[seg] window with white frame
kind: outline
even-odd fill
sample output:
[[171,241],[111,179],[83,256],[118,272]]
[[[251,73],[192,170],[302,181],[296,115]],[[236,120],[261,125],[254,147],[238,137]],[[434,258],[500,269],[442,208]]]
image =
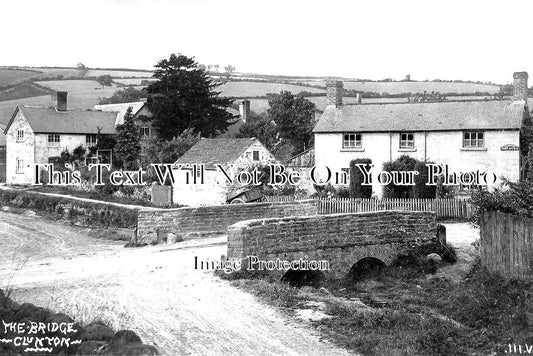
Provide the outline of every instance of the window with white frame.
[[414,133],[410,132],[403,132],[405,133],[400,133],[400,149],[410,149],[414,148]]
[[18,129],[17,132],[16,141],[19,142],[23,141],[24,139],[24,130],[22,129]]
[[60,135],[58,134],[48,134],[48,147],[59,147],[60,145]]
[[349,149],[360,148],[362,147],[362,134],[358,133],[344,133],[343,136],[343,146],[341,146],[345,149]]
[[92,147],[97,145],[97,135],[95,134],[87,134],[86,137],[86,147]]
[[466,148],[483,148],[484,146],[484,132],[478,131],[472,131],[470,132],[464,132],[463,135],[463,147]]
[[24,161],[21,159],[17,159],[16,162],[16,173],[24,173]]
[[140,126],[140,133],[141,139],[149,138],[150,136],[150,127],[146,126],[142,126],[141,128]]

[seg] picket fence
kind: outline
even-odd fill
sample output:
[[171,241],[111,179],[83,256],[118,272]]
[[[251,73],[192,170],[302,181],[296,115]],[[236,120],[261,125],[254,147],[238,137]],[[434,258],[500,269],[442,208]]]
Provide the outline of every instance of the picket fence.
[[499,274],[507,278],[513,278],[533,281],[533,219],[518,216],[495,211],[481,211],[480,227],[480,240],[481,264],[491,271]]
[[[367,212],[385,210],[429,211],[435,211],[438,219],[467,219],[471,217],[475,208],[465,200],[453,199],[382,199],[338,198],[319,198],[319,214],[326,214],[360,212]],[[284,202],[297,200],[295,196],[267,196],[267,201],[274,202]]]

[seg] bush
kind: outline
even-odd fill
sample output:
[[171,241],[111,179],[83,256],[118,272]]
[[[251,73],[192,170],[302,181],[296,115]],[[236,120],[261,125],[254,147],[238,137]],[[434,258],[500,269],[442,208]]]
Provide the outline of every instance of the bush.
[[[406,155],[399,156],[399,158],[392,162],[387,162],[383,164],[383,171],[391,172],[396,171],[400,172],[405,171],[413,171],[417,162],[415,159]],[[392,183],[384,187],[383,194],[384,198],[413,198],[413,186],[397,185]]]
[[366,164],[366,168],[367,167],[372,164],[372,160],[365,158],[361,159],[355,159],[350,162],[350,184],[349,193],[351,198],[372,198],[372,185],[362,185],[363,181],[363,174],[356,164]]
[[479,225],[479,213],[480,209],[492,211],[497,211],[530,218],[533,217],[533,182],[525,180],[518,183],[510,182],[506,180],[501,187],[496,189],[492,192],[480,190],[473,193],[471,199],[473,204],[479,207],[479,208],[472,218],[472,222]]
[[415,185],[413,188],[413,192],[414,198],[423,199],[434,199],[436,195],[436,185],[427,185],[428,179],[427,169],[426,162],[419,161],[414,165],[414,169],[419,174],[414,176],[414,181]]

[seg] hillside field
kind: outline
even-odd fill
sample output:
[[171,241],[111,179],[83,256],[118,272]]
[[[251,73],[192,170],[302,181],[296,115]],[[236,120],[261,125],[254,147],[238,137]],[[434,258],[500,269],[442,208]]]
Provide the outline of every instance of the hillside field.
[[[344,87],[345,89],[370,92],[395,94],[406,93],[420,93],[433,91],[443,93],[464,93],[487,92],[493,94],[499,92],[499,86],[495,85],[471,83],[432,82],[414,82],[376,82],[344,81]],[[310,81],[300,81],[301,83],[310,85],[325,86],[325,81],[321,80],[312,80]]]
[[40,74],[34,71],[24,70],[16,70],[12,69],[0,68],[0,87],[4,87],[22,82],[33,77],[35,77]]

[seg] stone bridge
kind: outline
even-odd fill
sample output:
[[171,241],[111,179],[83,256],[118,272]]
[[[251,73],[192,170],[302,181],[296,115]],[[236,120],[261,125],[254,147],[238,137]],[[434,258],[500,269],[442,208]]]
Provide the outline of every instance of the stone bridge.
[[242,269],[269,270],[281,276],[289,266],[298,266],[302,269],[324,269],[327,263],[328,270],[322,270],[327,278],[342,278],[349,272],[353,265],[364,258],[370,257],[378,259],[389,265],[398,255],[411,249],[417,245],[437,241],[437,226],[435,212],[387,211],[372,212],[259,219],[236,222],[228,228],[228,260],[243,262]]

